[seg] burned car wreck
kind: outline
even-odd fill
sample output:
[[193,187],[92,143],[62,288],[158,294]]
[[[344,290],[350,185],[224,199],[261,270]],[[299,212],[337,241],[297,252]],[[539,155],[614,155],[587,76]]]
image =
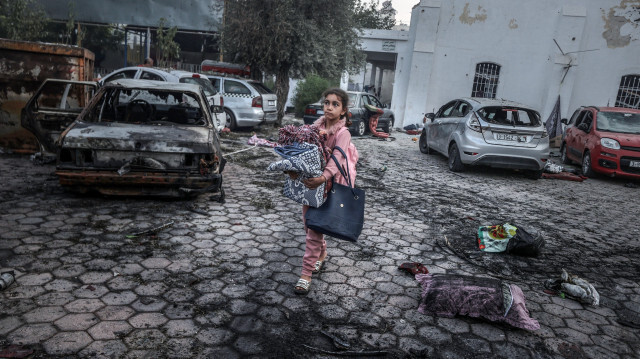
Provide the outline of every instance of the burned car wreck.
[[[70,190],[83,193],[94,190],[106,195],[145,195],[181,197],[207,192],[218,193],[223,199],[222,174],[225,163],[206,97],[199,85],[123,79],[112,82],[99,89],[80,113],[69,110],[82,104],[76,103],[69,107],[69,94],[79,90],[68,90],[77,84],[69,81],[47,80],[27,104],[22,114],[22,123],[24,127],[34,132],[44,150],[56,154],[56,171],[61,185]],[[56,85],[68,88],[64,91],[51,91]],[[75,115],[75,121],[66,126]]]

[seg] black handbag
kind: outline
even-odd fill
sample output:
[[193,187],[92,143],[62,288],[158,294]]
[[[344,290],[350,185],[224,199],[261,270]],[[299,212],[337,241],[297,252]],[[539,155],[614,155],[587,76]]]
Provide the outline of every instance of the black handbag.
[[306,226],[313,230],[330,236],[336,238],[355,242],[362,231],[364,220],[365,194],[364,189],[354,188],[350,176],[347,157],[344,151],[337,145],[334,149],[339,150],[347,161],[346,172],[340,165],[336,158],[332,153],[331,157],[337,165],[341,174],[346,180],[349,186],[342,185],[333,181],[331,189],[328,194],[325,202],[318,208],[310,207],[307,211],[305,217]]

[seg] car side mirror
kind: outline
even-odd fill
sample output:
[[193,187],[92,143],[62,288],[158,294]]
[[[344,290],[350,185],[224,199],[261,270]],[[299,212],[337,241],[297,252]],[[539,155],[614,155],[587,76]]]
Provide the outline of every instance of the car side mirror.
[[561,118],[561,123],[565,124],[566,126],[568,123],[568,119],[564,118],[562,120]]
[[586,132],[588,131],[588,125],[584,123],[580,123],[577,127],[578,129],[583,131]]
[[424,116],[427,118],[431,120],[432,121],[434,120],[436,116],[435,115],[434,113],[428,113]]

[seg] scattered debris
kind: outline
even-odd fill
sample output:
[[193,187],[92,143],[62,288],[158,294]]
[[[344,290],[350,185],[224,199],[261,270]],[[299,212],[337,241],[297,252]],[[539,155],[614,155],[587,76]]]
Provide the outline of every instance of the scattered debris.
[[417,142],[418,138],[417,137],[413,137],[411,140],[414,142]]
[[386,356],[388,352],[384,351],[343,351],[341,352],[329,351],[302,344],[302,346],[310,350],[324,354],[330,355],[341,356],[349,356],[353,357],[362,356]]
[[568,172],[564,171],[566,172],[554,173],[544,173],[542,174],[542,178],[549,179],[557,179],[573,181],[581,182],[588,178],[588,177],[580,175],[578,175]]
[[319,331],[324,335],[331,339],[335,347],[341,350],[346,350],[351,348],[351,345],[348,340],[345,339],[335,334],[333,334],[323,330]]
[[422,264],[418,262],[408,262],[400,265],[398,268],[400,270],[406,271],[406,272],[414,275],[419,274],[428,274],[429,272],[427,268]]
[[[189,204],[188,206],[187,204],[187,209],[192,212],[206,216],[210,215],[209,214],[208,212],[202,209],[196,208],[193,204]],[[213,197],[215,196],[210,196]]]
[[91,291],[95,291],[97,289],[94,287],[95,286],[89,285],[85,288]]
[[595,287],[585,280],[575,275],[569,273],[563,268],[559,279],[549,279],[544,282],[544,287],[549,290],[554,291],[559,294],[564,294],[568,297],[586,304],[595,306],[599,305],[600,296]]
[[517,285],[507,283],[494,278],[447,274],[418,274],[415,279],[422,285],[422,297],[419,308],[419,312],[449,318],[461,315],[484,319],[494,322],[502,322],[518,328],[529,330],[538,330],[541,326],[535,319],[531,318],[526,306],[524,294]]
[[629,182],[624,185],[624,186],[628,188],[638,188],[638,185],[635,183]]
[[159,226],[144,230],[128,235],[126,235],[126,238],[134,238],[145,235],[154,235],[161,231],[174,225],[174,221],[171,221]]
[[275,147],[279,145],[275,142],[270,141],[265,139],[261,139],[257,137],[258,136],[254,134],[247,142],[247,144],[255,146]]
[[16,345],[10,345],[0,349],[0,358],[25,358],[31,355],[34,351],[33,349],[25,348],[24,346]]
[[42,165],[52,163],[56,161],[56,156],[53,154],[45,154],[41,152],[38,152],[30,156],[30,160],[35,164],[38,165]]
[[546,173],[550,173],[555,174],[560,173],[564,171],[564,167],[560,165],[554,163],[550,161],[549,161],[545,164],[544,171]]
[[0,274],[0,291],[4,290],[12,284],[15,280],[15,273],[12,271],[7,271],[9,272],[4,272]]

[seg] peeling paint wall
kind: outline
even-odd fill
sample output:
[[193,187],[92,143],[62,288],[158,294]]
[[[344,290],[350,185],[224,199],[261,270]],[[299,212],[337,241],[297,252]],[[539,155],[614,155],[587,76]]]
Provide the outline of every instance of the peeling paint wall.
[[606,41],[609,48],[616,48],[628,46],[633,41],[640,39],[640,0],[622,0],[619,5],[611,7],[608,11],[602,10],[602,16],[604,23],[604,32],[601,34]]
[[464,24],[472,25],[476,22],[485,22],[487,19],[487,12],[482,6],[478,6],[476,11],[472,15],[470,8],[470,4],[466,3],[464,7],[463,11],[459,18],[460,22]]

